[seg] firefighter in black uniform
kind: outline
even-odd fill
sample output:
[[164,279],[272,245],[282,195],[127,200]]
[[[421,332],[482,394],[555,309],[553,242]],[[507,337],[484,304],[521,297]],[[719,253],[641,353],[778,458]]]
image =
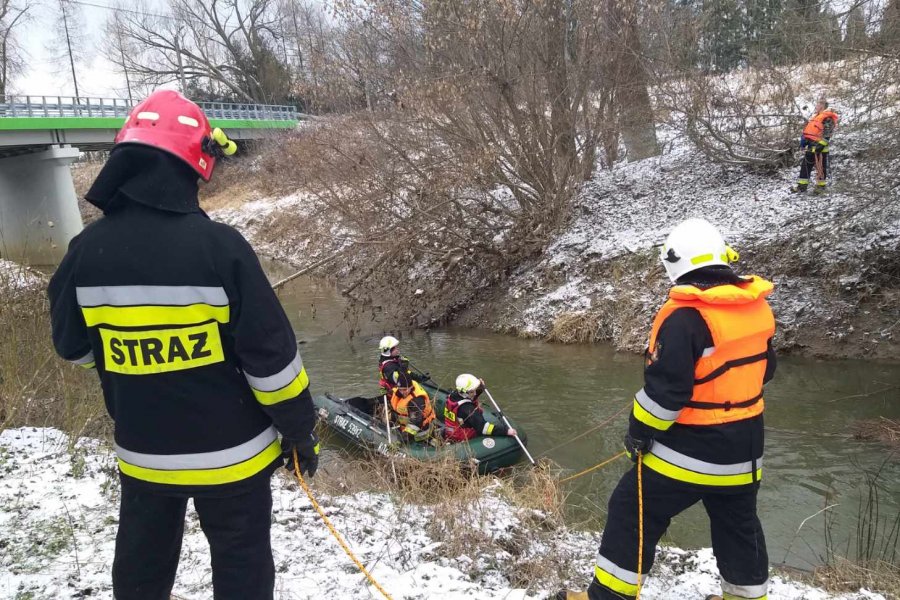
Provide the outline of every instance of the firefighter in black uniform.
[[99,373],[108,412],[115,423],[115,444],[121,481],[120,517],[113,567],[113,593],[118,600],[170,598],[181,548],[187,498],[192,498],[210,547],[215,599],[273,598],[274,568],[270,539],[271,506],[270,475],[296,449],[300,469],[311,477],[317,469],[319,443],[313,431],[315,418],[307,377],[291,327],[250,245],[233,228],[211,221],[198,207],[198,175],[208,182],[217,157],[237,149],[220,130],[212,131],[201,109],[174,91],[158,91],[136,106],[116,138],[116,144],[86,198],[105,213],[74,239],[49,285],[54,344],[61,357]]
[[396,386],[396,380],[399,375],[406,375],[414,381],[422,383],[430,379],[429,373],[418,373],[411,371],[409,360],[400,354],[399,340],[392,336],[384,336],[379,343],[380,354],[379,359],[380,391],[390,397]]
[[[729,266],[738,255],[726,245],[718,231],[704,219],[688,219],[673,230],[662,249],[661,259],[674,286],[654,321],[649,344],[644,387],[636,394],[624,446],[637,465],[623,476],[609,499],[608,516],[591,585],[586,592],[560,591],[559,600],[609,600],[636,597],[640,581],[653,565],[656,545],[674,516],[701,500],[710,519],[713,548],[720,574],[723,597],[728,600],[759,600],[767,597],[768,567],[765,539],[756,508],[763,453],[763,385],[774,375],[775,359],[771,344],[776,324],[766,299],[774,286],[758,277],[739,278]],[[643,476],[643,561],[638,565],[638,468]]]
[[484,417],[483,412],[478,399],[485,389],[484,381],[471,374],[465,373],[459,375],[455,380],[456,389],[452,390],[447,396],[444,409],[444,438],[452,443],[466,441],[480,435],[487,436],[516,436],[517,431],[502,424],[489,423]]

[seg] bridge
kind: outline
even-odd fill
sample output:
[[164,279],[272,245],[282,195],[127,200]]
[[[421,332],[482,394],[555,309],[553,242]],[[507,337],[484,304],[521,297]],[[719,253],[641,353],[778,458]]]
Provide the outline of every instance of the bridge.
[[[51,96],[0,96],[0,257],[33,265],[52,265],[60,260],[69,242],[83,227],[69,167],[83,152],[108,150],[113,146],[114,138],[133,106],[125,99]],[[295,129],[299,121],[306,117],[291,106],[198,102],[214,127],[221,127],[234,140],[254,140]]]

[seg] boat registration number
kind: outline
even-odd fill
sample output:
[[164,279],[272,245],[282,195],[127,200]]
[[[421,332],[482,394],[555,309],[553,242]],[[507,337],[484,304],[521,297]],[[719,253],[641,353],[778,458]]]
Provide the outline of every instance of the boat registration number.
[[363,430],[357,425],[345,417],[340,415],[336,415],[334,420],[335,424],[342,429],[346,431],[355,437],[359,437]]

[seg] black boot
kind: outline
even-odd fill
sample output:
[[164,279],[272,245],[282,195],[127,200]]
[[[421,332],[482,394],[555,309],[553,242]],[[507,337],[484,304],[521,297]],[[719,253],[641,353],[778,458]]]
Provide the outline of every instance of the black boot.
[[555,595],[554,600],[588,600],[588,595],[586,591],[582,592],[577,592],[569,590],[561,590]]

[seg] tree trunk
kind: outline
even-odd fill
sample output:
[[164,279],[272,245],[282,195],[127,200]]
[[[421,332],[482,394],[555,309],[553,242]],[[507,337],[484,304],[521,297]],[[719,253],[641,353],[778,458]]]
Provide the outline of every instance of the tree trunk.
[[658,155],[660,151],[656,136],[654,114],[647,86],[648,78],[644,65],[641,60],[641,47],[637,24],[636,0],[608,0],[607,25],[616,48],[616,63],[611,67],[614,75],[615,96],[621,131],[626,150],[628,161],[634,161]]

